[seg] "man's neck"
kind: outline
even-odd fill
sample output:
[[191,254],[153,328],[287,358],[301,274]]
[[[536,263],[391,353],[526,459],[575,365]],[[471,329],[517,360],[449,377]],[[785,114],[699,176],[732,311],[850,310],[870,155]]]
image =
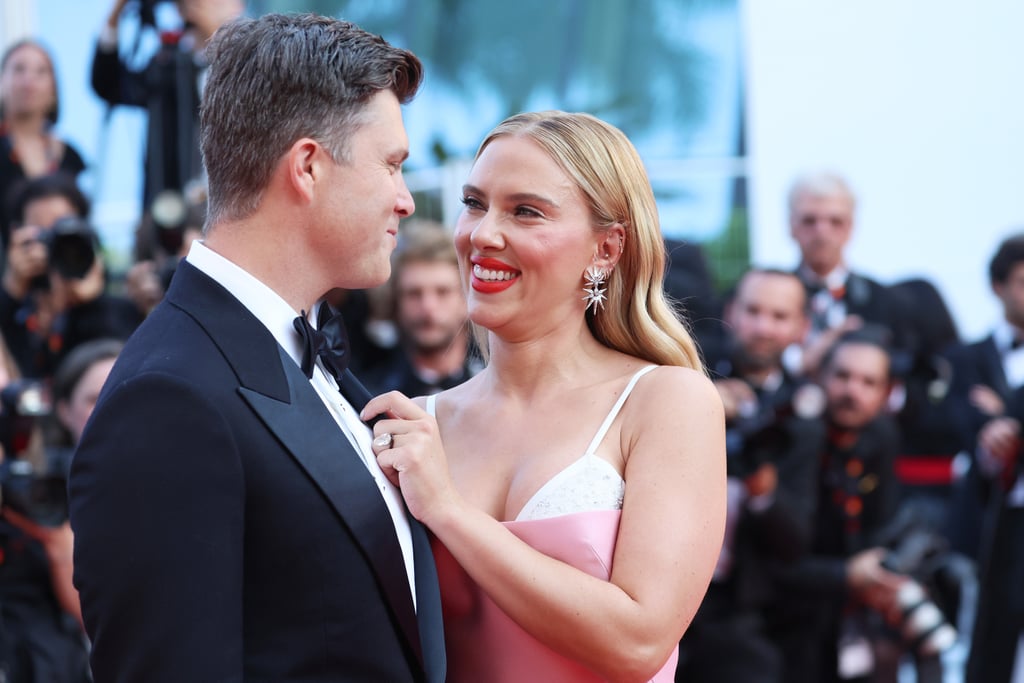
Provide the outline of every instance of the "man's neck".
[[833,447],[843,451],[852,449],[856,445],[860,438],[863,430],[844,427],[835,424],[830,421],[828,427],[828,441]]
[[418,373],[427,374],[439,378],[447,377],[461,371],[465,363],[468,347],[468,336],[464,333],[456,337],[451,344],[440,350],[423,351],[414,349],[410,349],[408,353],[411,365]]
[[750,369],[746,368],[739,368],[742,379],[756,389],[760,389],[771,390],[777,388],[781,381],[783,372],[781,366],[771,366],[767,367]]
[[816,285],[821,285],[830,289],[844,285],[850,273],[849,269],[841,261],[829,268],[814,269],[809,263],[804,262],[800,268],[805,280]]

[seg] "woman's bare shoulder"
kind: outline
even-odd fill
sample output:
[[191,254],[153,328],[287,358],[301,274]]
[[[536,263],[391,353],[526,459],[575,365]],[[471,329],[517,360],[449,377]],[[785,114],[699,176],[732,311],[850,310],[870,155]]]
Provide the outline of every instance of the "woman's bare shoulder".
[[673,416],[679,418],[686,414],[716,415],[722,412],[721,401],[718,393],[710,379],[702,372],[695,369],[676,366],[658,366],[653,370],[647,373],[637,384],[629,400],[634,413],[660,419]]

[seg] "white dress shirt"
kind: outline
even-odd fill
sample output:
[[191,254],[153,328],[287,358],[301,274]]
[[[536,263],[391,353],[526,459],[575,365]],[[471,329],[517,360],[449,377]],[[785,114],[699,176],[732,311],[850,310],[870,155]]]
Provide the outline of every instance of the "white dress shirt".
[[[188,262],[223,286],[265,326],[297,365],[301,365],[302,353],[301,340],[293,325],[297,312],[274,291],[246,271],[197,240],[193,242],[186,258]],[[318,358],[310,382],[375,481],[392,518],[402,552],[414,606],[416,602],[415,577],[411,531],[401,494],[385,477],[371,449],[372,430],[360,420],[356,411],[340,392],[334,378],[328,374]],[[309,312],[308,316],[312,325],[316,327],[316,316]]]

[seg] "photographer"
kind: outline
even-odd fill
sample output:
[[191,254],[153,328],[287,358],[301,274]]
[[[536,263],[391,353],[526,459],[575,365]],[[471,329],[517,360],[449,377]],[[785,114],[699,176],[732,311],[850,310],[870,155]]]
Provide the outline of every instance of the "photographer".
[[[91,81],[94,92],[111,106],[124,105],[146,108],[148,120],[143,196],[143,205],[148,213],[157,195],[166,190],[182,194],[191,182],[201,178],[202,168],[198,142],[198,112],[202,80],[206,65],[204,54],[205,45],[218,27],[242,14],[244,6],[241,0],[181,0],[171,3],[166,0],[115,0],[96,46],[93,59]],[[141,29],[148,26],[160,32],[160,48],[142,71],[132,70],[119,53],[119,25],[127,6],[137,11]],[[177,8],[182,24],[171,27],[157,25],[156,6],[172,4]]]
[[15,221],[0,292],[0,329],[22,374],[27,377],[42,378],[50,375],[63,355],[79,343],[101,337],[127,338],[143,317],[130,301],[106,293],[106,276],[97,235],[85,221],[90,204],[70,178],[59,173],[33,179],[22,184],[12,196],[11,213]]
[[[892,382],[887,330],[868,325],[842,335],[823,358],[820,380],[826,395],[827,440],[821,458],[817,509],[811,551],[785,578],[793,596],[789,608],[794,616],[803,615],[803,626],[795,617],[789,630],[777,634],[787,645],[787,656],[793,681],[865,681],[895,683],[901,658],[908,651],[916,657],[918,683],[941,682],[942,669],[938,651],[951,643],[945,639],[928,640],[941,626],[944,635],[955,634],[935,608],[933,612],[938,622],[920,630],[908,623],[910,589],[920,587],[909,575],[910,569],[893,567],[895,554],[883,545],[899,502],[899,484],[892,466],[901,441],[897,427],[885,409]],[[924,602],[924,596],[915,596],[915,602]]]
[[4,458],[0,471],[3,507],[0,528],[0,669],[8,680],[29,683],[77,683],[89,680],[86,642],[82,629],[78,595],[72,583],[73,536],[67,517],[66,481],[71,455],[122,344],[115,340],[96,340],[77,347],[60,363],[52,383],[52,403],[46,400],[46,385],[33,381],[14,381],[3,390],[0,420]]
[[162,299],[180,260],[185,257],[193,241],[200,238],[206,215],[206,196],[204,191],[181,197],[166,195],[158,202],[154,212],[144,215],[137,228],[133,253],[134,262],[125,276],[125,294],[132,301],[143,316],[148,315]]
[[809,545],[818,456],[825,436],[820,415],[824,399],[817,386],[796,380],[783,369],[781,359],[785,347],[801,341],[808,328],[804,287],[795,275],[781,271],[753,269],[742,277],[725,312],[726,327],[731,333],[729,357],[714,363],[715,381],[725,407],[728,460],[728,507],[725,539],[712,584],[692,624],[682,640],[677,679],[691,683],[731,680],[755,683],[781,683],[786,680],[781,654],[769,635],[768,606],[783,599],[773,575],[778,567],[797,561]]

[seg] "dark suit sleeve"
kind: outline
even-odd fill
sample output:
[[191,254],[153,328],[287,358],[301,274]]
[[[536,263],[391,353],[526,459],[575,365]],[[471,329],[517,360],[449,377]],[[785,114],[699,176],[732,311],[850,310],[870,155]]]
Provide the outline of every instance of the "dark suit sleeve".
[[970,401],[970,390],[977,385],[987,386],[1005,398],[1002,382],[997,382],[993,374],[994,370],[1002,371],[999,367],[1000,360],[991,342],[984,342],[963,346],[958,346],[951,349],[947,355],[952,367],[952,376],[949,392],[950,412],[954,420],[962,448],[974,453],[978,434],[985,423],[994,417],[983,412]]
[[92,664],[96,682],[135,681],[178,683],[185,681],[241,681],[242,660],[242,615],[244,487],[239,454],[221,410],[175,376],[149,373],[106,389],[73,460],[69,486],[71,519],[75,537],[75,584],[79,591],[85,624],[93,643]]
[[129,70],[121,60],[117,50],[106,50],[98,44],[93,55],[91,70],[91,84],[95,94],[112,106],[117,105],[145,107],[147,98],[144,72],[136,72]]
[[810,544],[814,511],[816,506],[816,478],[818,470],[818,461],[824,440],[824,425],[820,420],[791,418],[786,421],[787,447],[773,459],[777,467],[778,483],[774,502],[762,512],[751,512],[744,518],[753,531],[752,535],[766,556],[786,562],[796,561],[806,552]]

